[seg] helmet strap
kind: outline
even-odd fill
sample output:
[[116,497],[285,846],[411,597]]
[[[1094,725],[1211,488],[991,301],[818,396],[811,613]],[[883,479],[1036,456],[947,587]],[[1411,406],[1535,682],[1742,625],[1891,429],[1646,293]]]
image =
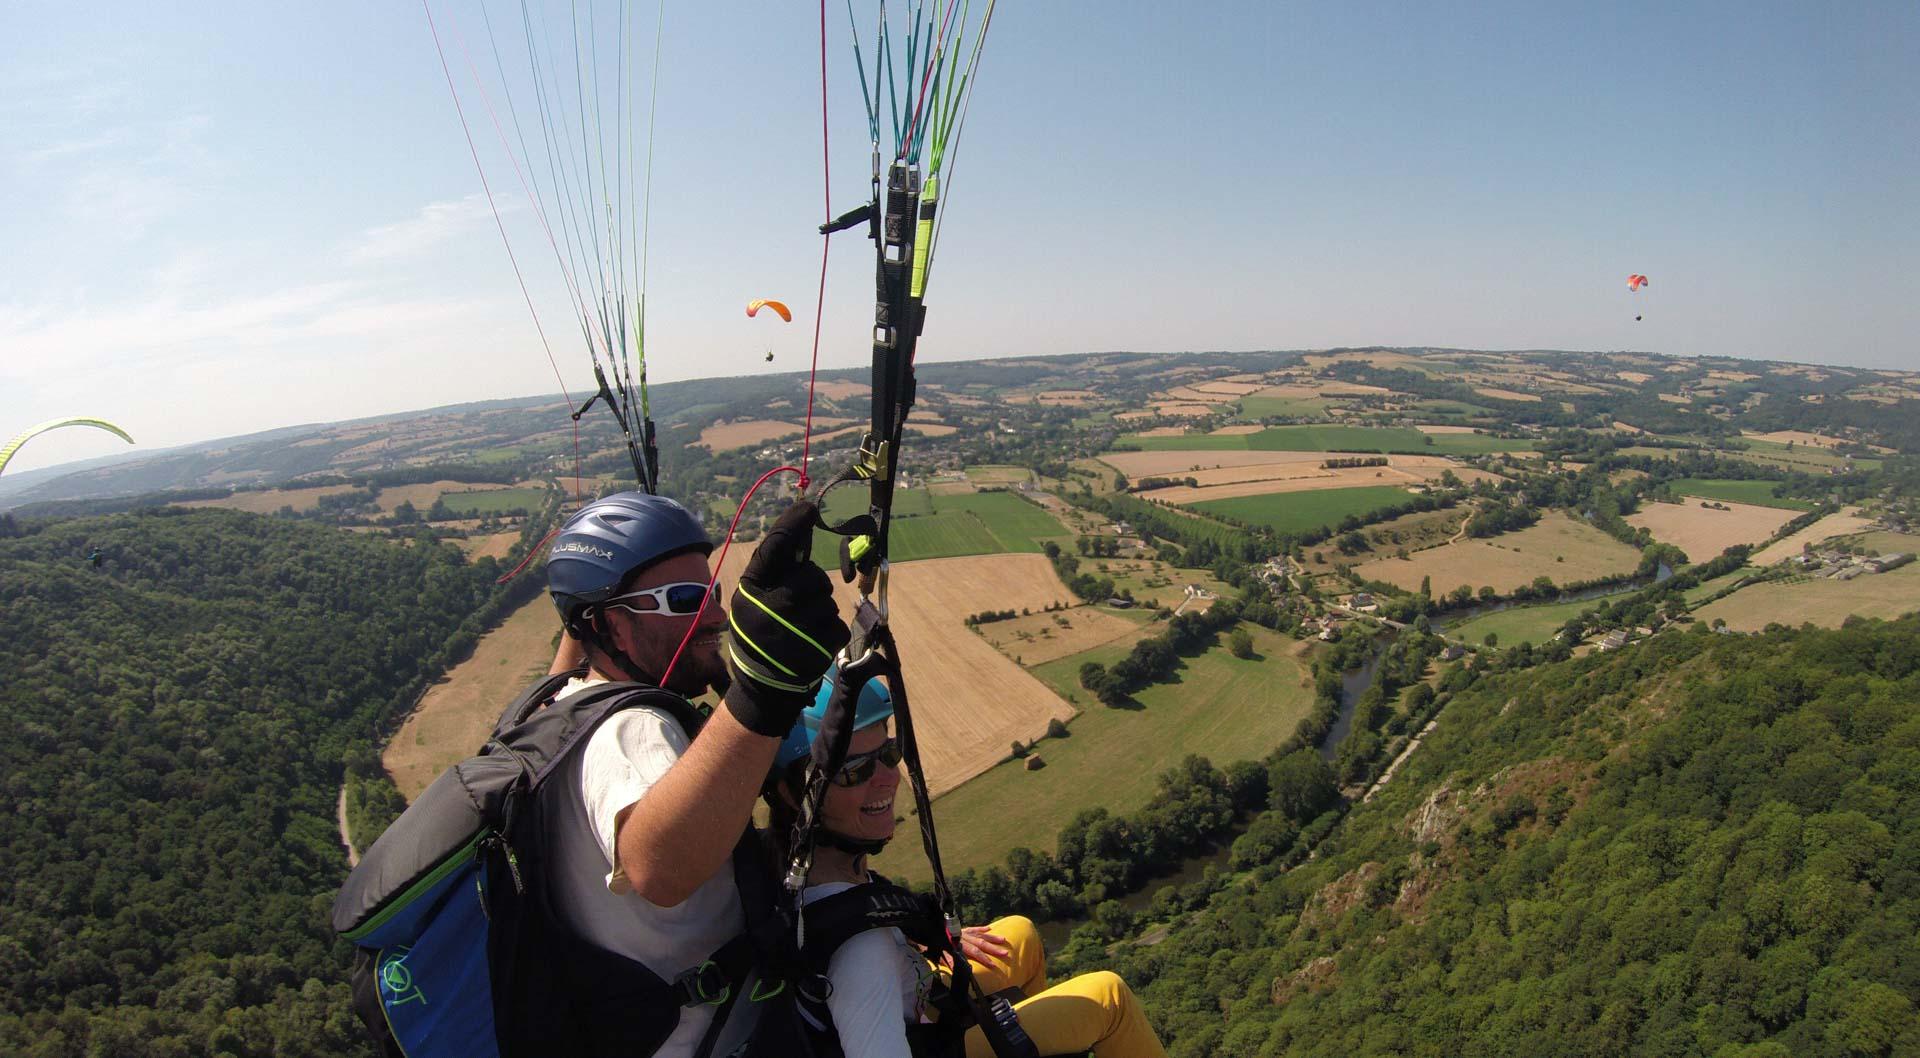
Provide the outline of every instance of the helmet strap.
[[592,616],[582,621],[578,635],[590,650],[589,661],[595,669],[600,668],[593,655],[597,654],[600,661],[611,662],[618,670],[609,674],[627,681],[643,683],[657,686],[657,681],[644,675],[642,668],[629,657],[613,640],[611,636],[604,633],[597,627]]
[[822,826],[815,831],[815,842],[854,855],[877,855],[889,844],[887,839],[862,839],[848,836]]

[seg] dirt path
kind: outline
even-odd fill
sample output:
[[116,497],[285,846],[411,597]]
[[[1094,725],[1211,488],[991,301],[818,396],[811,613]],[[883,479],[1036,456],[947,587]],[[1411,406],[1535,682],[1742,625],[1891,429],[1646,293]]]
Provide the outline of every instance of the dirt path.
[[1434,730],[1438,722],[1437,717],[1425,725],[1407,744],[1366,792],[1362,799],[1362,803],[1370,801],[1375,794],[1389,782],[1402,762],[1418,748],[1424,738]]
[[347,789],[344,782],[339,793],[337,804],[337,819],[341,841],[346,850],[349,869],[356,867],[359,861],[359,855],[351,840],[347,818]]

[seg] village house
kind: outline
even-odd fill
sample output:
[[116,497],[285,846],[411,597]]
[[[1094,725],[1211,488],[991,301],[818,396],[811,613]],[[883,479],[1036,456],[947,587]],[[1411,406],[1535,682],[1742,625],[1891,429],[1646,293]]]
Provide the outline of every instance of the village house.
[[1623,629],[1616,629],[1603,636],[1597,645],[1597,649],[1601,651],[1607,651],[1619,649],[1626,644],[1628,633]]

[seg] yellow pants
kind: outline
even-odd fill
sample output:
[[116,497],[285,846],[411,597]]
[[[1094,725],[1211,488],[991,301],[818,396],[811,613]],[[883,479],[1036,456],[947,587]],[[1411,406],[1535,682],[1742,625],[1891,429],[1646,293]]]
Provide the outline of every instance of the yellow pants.
[[[1017,986],[1028,998],[1014,1005],[1022,1026],[1042,1055],[1075,1055],[1091,1050],[1096,1058],[1166,1058],[1166,1052],[1151,1027],[1136,996],[1118,975],[1105,971],[1084,974],[1048,988],[1043,944],[1031,920],[1015,915],[991,922],[990,931],[1004,938],[1011,951],[1005,966],[988,966],[969,960],[973,975],[983,991],[989,994]],[[966,1030],[965,1047],[968,1058],[994,1058],[990,1046],[978,1026]]]

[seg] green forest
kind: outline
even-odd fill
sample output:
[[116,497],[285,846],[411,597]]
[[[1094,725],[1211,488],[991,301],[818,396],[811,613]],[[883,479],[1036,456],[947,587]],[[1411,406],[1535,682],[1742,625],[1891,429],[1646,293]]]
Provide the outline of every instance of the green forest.
[[373,768],[377,736],[425,684],[471,643],[490,613],[500,570],[491,559],[468,564],[453,547],[366,538],[311,524],[219,511],[160,509],[102,518],[7,526],[14,537],[0,540],[1,699],[10,733],[0,744],[0,781],[11,810],[0,814],[0,847],[7,849],[0,902],[0,1053],[25,1056],[332,1055],[367,1053],[347,1002],[347,950],[328,929],[327,910],[346,869],[334,814],[347,767]]
[[1056,970],[1118,969],[1142,994],[1173,1055],[1705,1055],[1717,1057],[1920,1054],[1920,957],[1920,617],[1890,623],[1855,621],[1839,631],[1777,629],[1753,638],[1694,633],[1658,638],[1634,650],[1496,674],[1490,670],[1442,696],[1439,727],[1395,779],[1290,871],[1277,859],[1226,882],[1201,909],[1173,915],[1160,940],[1086,952]]

